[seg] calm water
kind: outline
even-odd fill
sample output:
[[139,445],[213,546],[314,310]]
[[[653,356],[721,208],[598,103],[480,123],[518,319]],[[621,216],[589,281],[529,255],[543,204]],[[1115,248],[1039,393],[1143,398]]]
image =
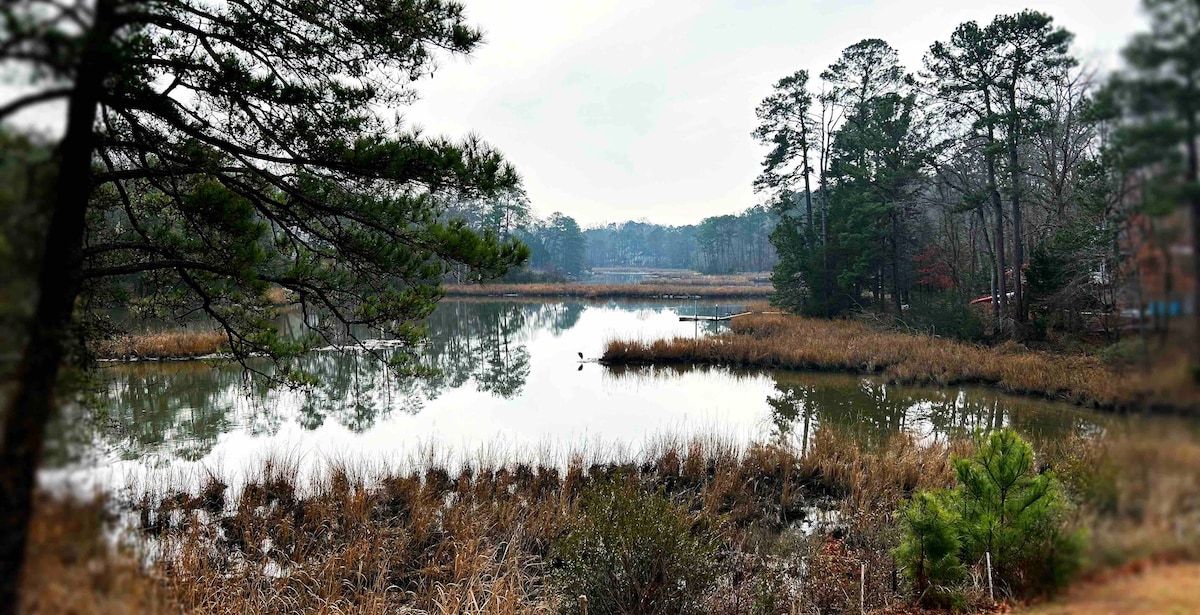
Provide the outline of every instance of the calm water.
[[119,364],[101,369],[105,426],[93,445],[92,461],[106,467],[240,467],[270,452],[284,451],[306,461],[333,458],[397,459],[435,448],[465,455],[552,455],[577,447],[599,452],[616,446],[632,452],[657,436],[712,432],[740,440],[787,438],[802,444],[827,424],[855,429],[868,441],[906,430],[931,439],[987,426],[1011,425],[1034,437],[1056,437],[1080,430],[1094,430],[1105,417],[1068,406],[1005,396],[984,390],[887,387],[874,379],[843,375],[716,369],[611,369],[594,362],[610,338],[650,339],[707,334],[705,330],[677,318],[694,308],[660,303],[504,302],[444,301],[430,319],[431,341],[422,363],[437,373],[427,377],[397,378],[357,353],[313,352],[302,364],[320,380],[311,390],[270,389],[245,376],[236,365],[201,362]]

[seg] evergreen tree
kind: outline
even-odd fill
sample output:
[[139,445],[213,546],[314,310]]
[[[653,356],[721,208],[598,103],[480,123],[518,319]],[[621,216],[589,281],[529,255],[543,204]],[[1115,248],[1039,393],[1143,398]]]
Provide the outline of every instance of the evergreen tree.
[[350,336],[357,325],[380,329],[411,345],[419,338],[418,320],[432,310],[441,277],[452,263],[467,266],[483,275],[494,275],[523,260],[527,252],[516,243],[473,232],[461,221],[440,222],[439,194],[485,196],[517,186],[517,176],[498,154],[477,140],[455,143],[407,131],[380,111],[404,105],[415,97],[413,82],[431,74],[435,52],[467,53],[480,41],[480,33],[466,24],[460,4],[441,0],[233,0],[217,3],[194,0],[103,0],[71,2],[33,0],[0,9],[0,61],[19,64],[41,89],[0,108],[0,117],[53,99],[67,101],[65,132],[54,153],[60,181],[48,197],[50,216],[37,285],[37,304],[29,326],[17,386],[5,417],[0,472],[0,615],[14,612],[34,482],[71,325],[88,314],[76,312],[77,298],[102,294],[106,279],[148,280],[170,313],[200,311],[221,325],[236,358],[264,355],[283,364],[275,373],[301,379],[287,363],[308,345],[286,343],[275,333],[264,291],[273,285],[289,290],[308,312],[322,313],[313,337]]
[[920,603],[935,607],[956,606],[955,593],[951,587],[965,576],[965,569],[959,558],[961,543],[958,533],[959,518],[953,502],[948,502],[944,493],[924,491],[918,493],[900,509],[899,516],[904,538],[893,554],[898,561],[906,563],[904,572],[913,584]]
[[778,195],[785,196],[790,193],[798,180],[803,180],[806,221],[806,229],[813,230],[813,222],[810,154],[815,130],[812,112],[813,97],[808,88],[808,71],[801,70],[778,81],[772,94],[762,101],[756,111],[760,124],[753,133],[760,142],[773,146],[763,161],[763,171],[755,182],[755,190],[773,191]]
[[1081,536],[1065,531],[1063,525],[1068,505],[1052,473],[1035,473],[1033,450],[1030,443],[1011,430],[998,430],[980,441],[976,452],[971,457],[953,460],[959,484],[959,507],[963,560],[976,563],[990,554],[995,577],[1019,592],[1051,590],[1061,586],[1078,568]]
[[959,601],[955,584],[963,579],[964,565],[975,566],[990,556],[996,584],[1016,595],[1050,592],[1062,587],[1080,567],[1083,536],[1066,528],[1068,505],[1056,479],[1051,472],[1035,472],[1033,449],[1029,442],[1012,430],[1002,429],[980,437],[972,456],[952,459],[959,485],[956,489],[919,492],[900,511],[899,518],[904,537],[900,547],[893,552],[913,583],[920,600],[947,607]]
[[[997,157],[1000,149],[996,129],[1000,120],[999,105],[994,92],[1001,70],[996,43],[985,29],[972,20],[959,25],[946,43],[938,42],[933,44],[924,59],[927,87],[934,95],[947,119],[964,121],[969,131],[957,140],[965,147],[978,147],[982,150],[986,166],[986,201],[991,204],[994,227],[992,246],[993,278],[996,282],[992,304],[995,318],[1002,323],[1007,314],[1006,248],[1004,238],[1004,212],[997,180]],[[986,218],[983,207],[985,199],[975,198],[981,221]]]
[[[1133,155],[1146,178],[1144,192],[1148,213],[1167,211],[1184,204],[1189,210],[1192,245],[1192,275],[1200,277],[1200,134],[1200,3],[1195,0],[1142,0],[1151,21],[1150,31],[1136,35],[1123,52],[1129,69],[1115,78],[1112,89],[1128,120],[1122,136],[1125,146],[1137,153]],[[1200,282],[1194,285],[1192,301],[1196,330],[1200,332]],[[1200,366],[1200,344],[1193,343],[1195,362]],[[1193,372],[1200,378],[1200,367]]]
[[1036,95],[1041,85],[1061,78],[1063,68],[1073,64],[1074,60],[1068,53],[1068,47],[1073,35],[1064,29],[1054,27],[1053,18],[1045,14],[1027,10],[1015,15],[997,17],[987,28],[988,38],[995,46],[1000,69],[995,85],[1003,112],[1008,160],[1010,208],[1013,222],[1013,284],[1016,319],[1024,323],[1027,313],[1022,272],[1025,264],[1025,248],[1022,209],[1025,174],[1019,153],[1027,139],[1025,130],[1030,122],[1038,121],[1043,115],[1042,110],[1049,102]]

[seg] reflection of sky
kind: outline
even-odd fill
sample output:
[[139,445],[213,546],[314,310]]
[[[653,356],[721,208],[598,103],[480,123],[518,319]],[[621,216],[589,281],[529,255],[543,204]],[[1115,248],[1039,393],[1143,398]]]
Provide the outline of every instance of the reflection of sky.
[[[480,346],[480,340],[514,322],[519,325],[497,334],[487,352],[453,357],[445,363],[470,372],[469,377],[447,378],[442,386],[422,386],[409,379],[385,377],[332,352],[318,357],[344,385],[333,394],[318,395],[294,390],[268,390],[216,370],[196,365],[173,371],[163,366],[143,365],[137,378],[114,377],[110,398],[116,404],[158,406],[153,413],[148,408],[109,408],[128,423],[119,429],[138,430],[138,416],[165,418],[166,424],[128,436],[104,462],[118,476],[142,473],[147,467],[185,472],[198,466],[238,472],[270,453],[283,453],[311,469],[327,459],[358,459],[397,464],[433,449],[453,462],[456,457],[519,457],[558,463],[572,450],[588,450],[599,456],[619,450],[634,453],[658,437],[714,434],[736,441],[785,437],[799,444],[826,423],[855,427],[874,434],[908,430],[926,441],[954,431],[1010,424],[1012,415],[1029,424],[1069,430],[1079,427],[1079,413],[1059,406],[950,389],[891,388],[869,379],[843,375],[756,372],[737,373],[717,368],[610,370],[592,361],[613,338],[649,340],[696,334],[696,325],[678,320],[679,311],[692,312],[692,304],[680,309],[648,304],[576,304],[577,317],[564,318],[566,304],[526,305],[518,318],[481,303],[444,303],[456,325],[477,316],[470,333],[443,342],[443,349]],[[520,386],[501,395],[487,382],[485,361],[500,351],[527,357]],[[171,379],[193,378],[181,387],[170,389]]]

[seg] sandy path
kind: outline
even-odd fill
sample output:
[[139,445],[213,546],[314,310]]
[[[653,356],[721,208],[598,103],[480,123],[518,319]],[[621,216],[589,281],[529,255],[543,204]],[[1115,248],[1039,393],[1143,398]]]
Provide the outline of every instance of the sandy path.
[[1167,565],[1152,565],[1133,573],[1116,575],[1106,580],[1079,584],[1053,602],[1018,611],[1028,615],[1075,615],[1144,614],[1149,615],[1200,614],[1200,563],[1179,563]]

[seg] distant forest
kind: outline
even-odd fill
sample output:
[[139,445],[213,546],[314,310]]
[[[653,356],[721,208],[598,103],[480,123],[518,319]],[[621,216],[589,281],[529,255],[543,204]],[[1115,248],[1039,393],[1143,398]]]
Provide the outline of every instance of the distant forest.
[[777,217],[763,206],[753,206],[740,214],[709,217],[694,225],[665,226],[642,221],[632,221],[587,229],[584,233],[586,241],[586,260],[590,267],[638,267],[690,269],[706,273],[728,273],[770,270],[777,262],[770,236],[777,222]]
[[578,277],[597,267],[677,268],[715,274],[770,271],[778,262],[771,238],[779,216],[769,208],[759,205],[750,207],[739,214],[708,217],[697,224],[676,226],[656,224],[644,220],[615,223],[583,229],[572,217],[556,212],[545,218],[534,218],[527,197],[515,190],[483,204],[457,199],[444,204],[444,218],[463,220],[472,229],[492,232],[503,238],[515,237],[531,249],[526,269],[510,273],[506,278],[511,281],[530,279],[539,274]]

